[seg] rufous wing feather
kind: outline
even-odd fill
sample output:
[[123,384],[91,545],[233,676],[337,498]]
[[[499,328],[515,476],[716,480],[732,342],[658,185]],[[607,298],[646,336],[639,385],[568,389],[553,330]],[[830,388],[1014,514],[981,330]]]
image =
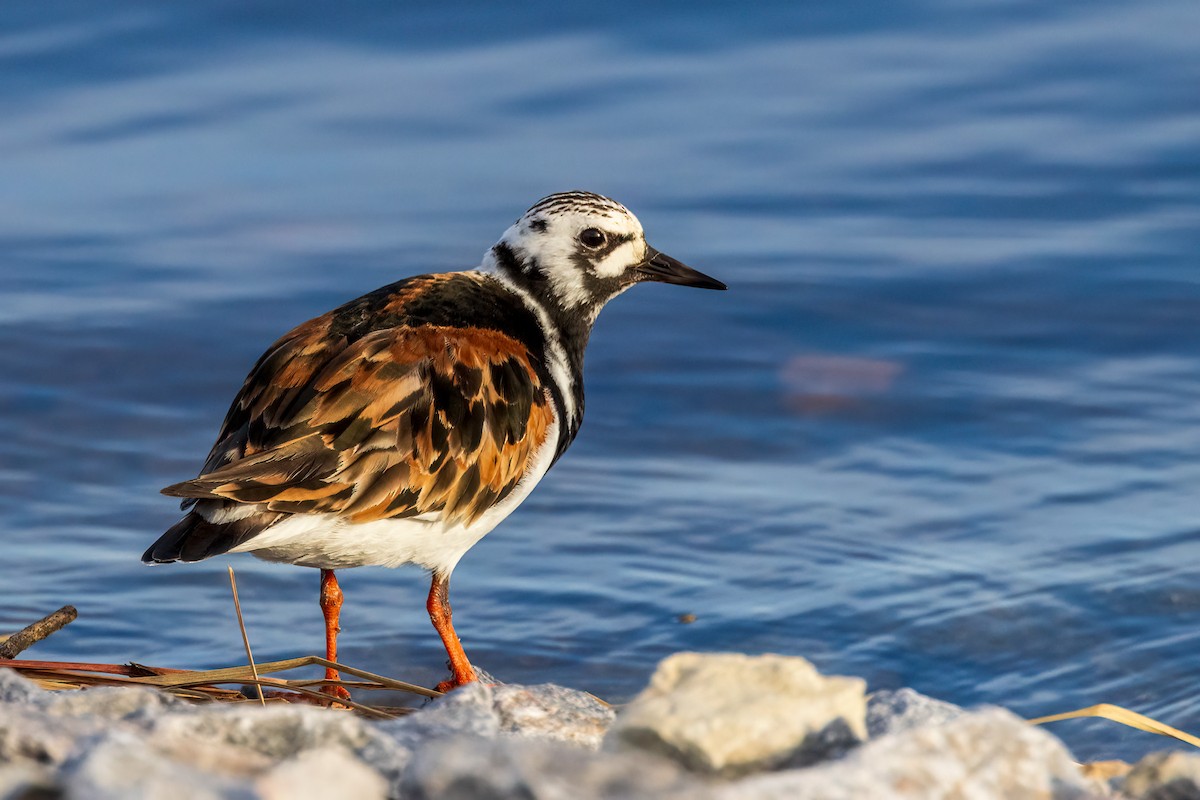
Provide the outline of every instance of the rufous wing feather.
[[512,337],[493,330],[427,325],[376,330],[349,343],[333,334],[328,316],[305,324],[277,343],[257,364],[226,417],[224,427],[200,477],[168,487],[163,493],[195,500],[214,499],[260,504],[273,511],[292,513],[337,513],[356,523],[437,512],[447,520],[470,523],[515,488],[544,442],[553,421],[553,409],[527,348]]

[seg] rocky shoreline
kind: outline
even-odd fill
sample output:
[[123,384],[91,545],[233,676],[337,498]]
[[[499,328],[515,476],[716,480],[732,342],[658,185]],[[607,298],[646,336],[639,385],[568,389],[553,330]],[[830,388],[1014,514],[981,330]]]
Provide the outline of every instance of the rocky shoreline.
[[804,658],[681,653],[663,661],[645,691],[618,712],[590,695],[560,686],[469,685],[397,720],[371,721],[348,712],[296,705],[192,704],[153,689],[108,687],[68,692],[47,692],[10,670],[0,669],[0,800],[266,798],[270,800],[408,798],[490,799],[700,798],[705,800],[899,798],[1137,798],[1141,800],[1200,797],[1200,756],[1178,753],[1150,755],[1125,775],[1107,781],[1085,775],[1059,739],[1000,708],[965,710],[907,689],[869,693],[861,679],[821,675]]

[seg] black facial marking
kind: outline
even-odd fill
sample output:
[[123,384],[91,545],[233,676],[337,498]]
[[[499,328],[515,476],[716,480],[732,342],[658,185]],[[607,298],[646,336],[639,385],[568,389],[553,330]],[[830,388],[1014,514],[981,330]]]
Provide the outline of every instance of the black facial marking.
[[594,251],[596,260],[601,260],[606,257],[623,244],[634,239],[634,235],[629,233],[618,235],[609,235],[608,240],[604,246]]
[[522,269],[522,274],[532,281],[543,281],[547,280],[547,275],[541,268],[537,258],[530,256],[524,263]]
[[532,231],[540,233],[545,233],[548,228],[547,222],[542,219],[535,219],[530,221],[529,226]]
[[509,274],[516,274],[520,269],[520,264],[514,252],[510,246],[504,242],[500,242],[493,246],[492,251],[494,255],[498,266]]
[[[630,233],[617,235],[609,234],[603,245],[597,248],[585,247],[573,254],[572,259],[577,268],[584,274],[586,282],[594,288],[601,288],[601,284],[605,284],[604,289],[610,281],[598,279],[588,280],[590,278],[595,278],[593,271],[594,266],[602,261],[624,244],[634,240],[635,235]],[[606,300],[612,294],[606,294],[602,297]],[[614,285],[620,284],[618,280]]]

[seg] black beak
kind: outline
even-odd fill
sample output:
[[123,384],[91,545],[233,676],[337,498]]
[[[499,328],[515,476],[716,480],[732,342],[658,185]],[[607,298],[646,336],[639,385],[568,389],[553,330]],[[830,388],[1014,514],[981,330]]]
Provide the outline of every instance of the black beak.
[[723,290],[728,289],[725,284],[685,265],[677,260],[658,251],[648,246],[646,260],[634,269],[641,279],[706,289]]

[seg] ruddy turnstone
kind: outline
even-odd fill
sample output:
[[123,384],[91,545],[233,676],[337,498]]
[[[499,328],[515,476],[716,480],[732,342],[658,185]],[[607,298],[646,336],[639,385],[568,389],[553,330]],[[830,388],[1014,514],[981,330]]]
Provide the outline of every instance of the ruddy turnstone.
[[[593,324],[605,303],[640,281],[653,281],[722,290],[725,285],[648,246],[639,220],[620,203],[590,192],[570,191],[541,199],[507,230],[474,270],[411,277],[381,288],[296,327],[272,345],[256,363],[233,402],[199,477],[166,487],[162,493],[183,498],[184,518],[164,533],[142,556],[145,563],[193,562],[224,553],[249,552],[260,558],[320,569],[327,658],[334,662],[342,596],[334,570],[365,565],[420,565],[433,574],[426,609],[448,653],[454,687],[476,679],[453,627],[448,596],[449,577],[461,557],[520,504],[576,437],[584,414],[583,357]],[[327,693],[347,697],[343,688],[329,685]],[[325,679],[338,681],[337,670],[329,669]]]

